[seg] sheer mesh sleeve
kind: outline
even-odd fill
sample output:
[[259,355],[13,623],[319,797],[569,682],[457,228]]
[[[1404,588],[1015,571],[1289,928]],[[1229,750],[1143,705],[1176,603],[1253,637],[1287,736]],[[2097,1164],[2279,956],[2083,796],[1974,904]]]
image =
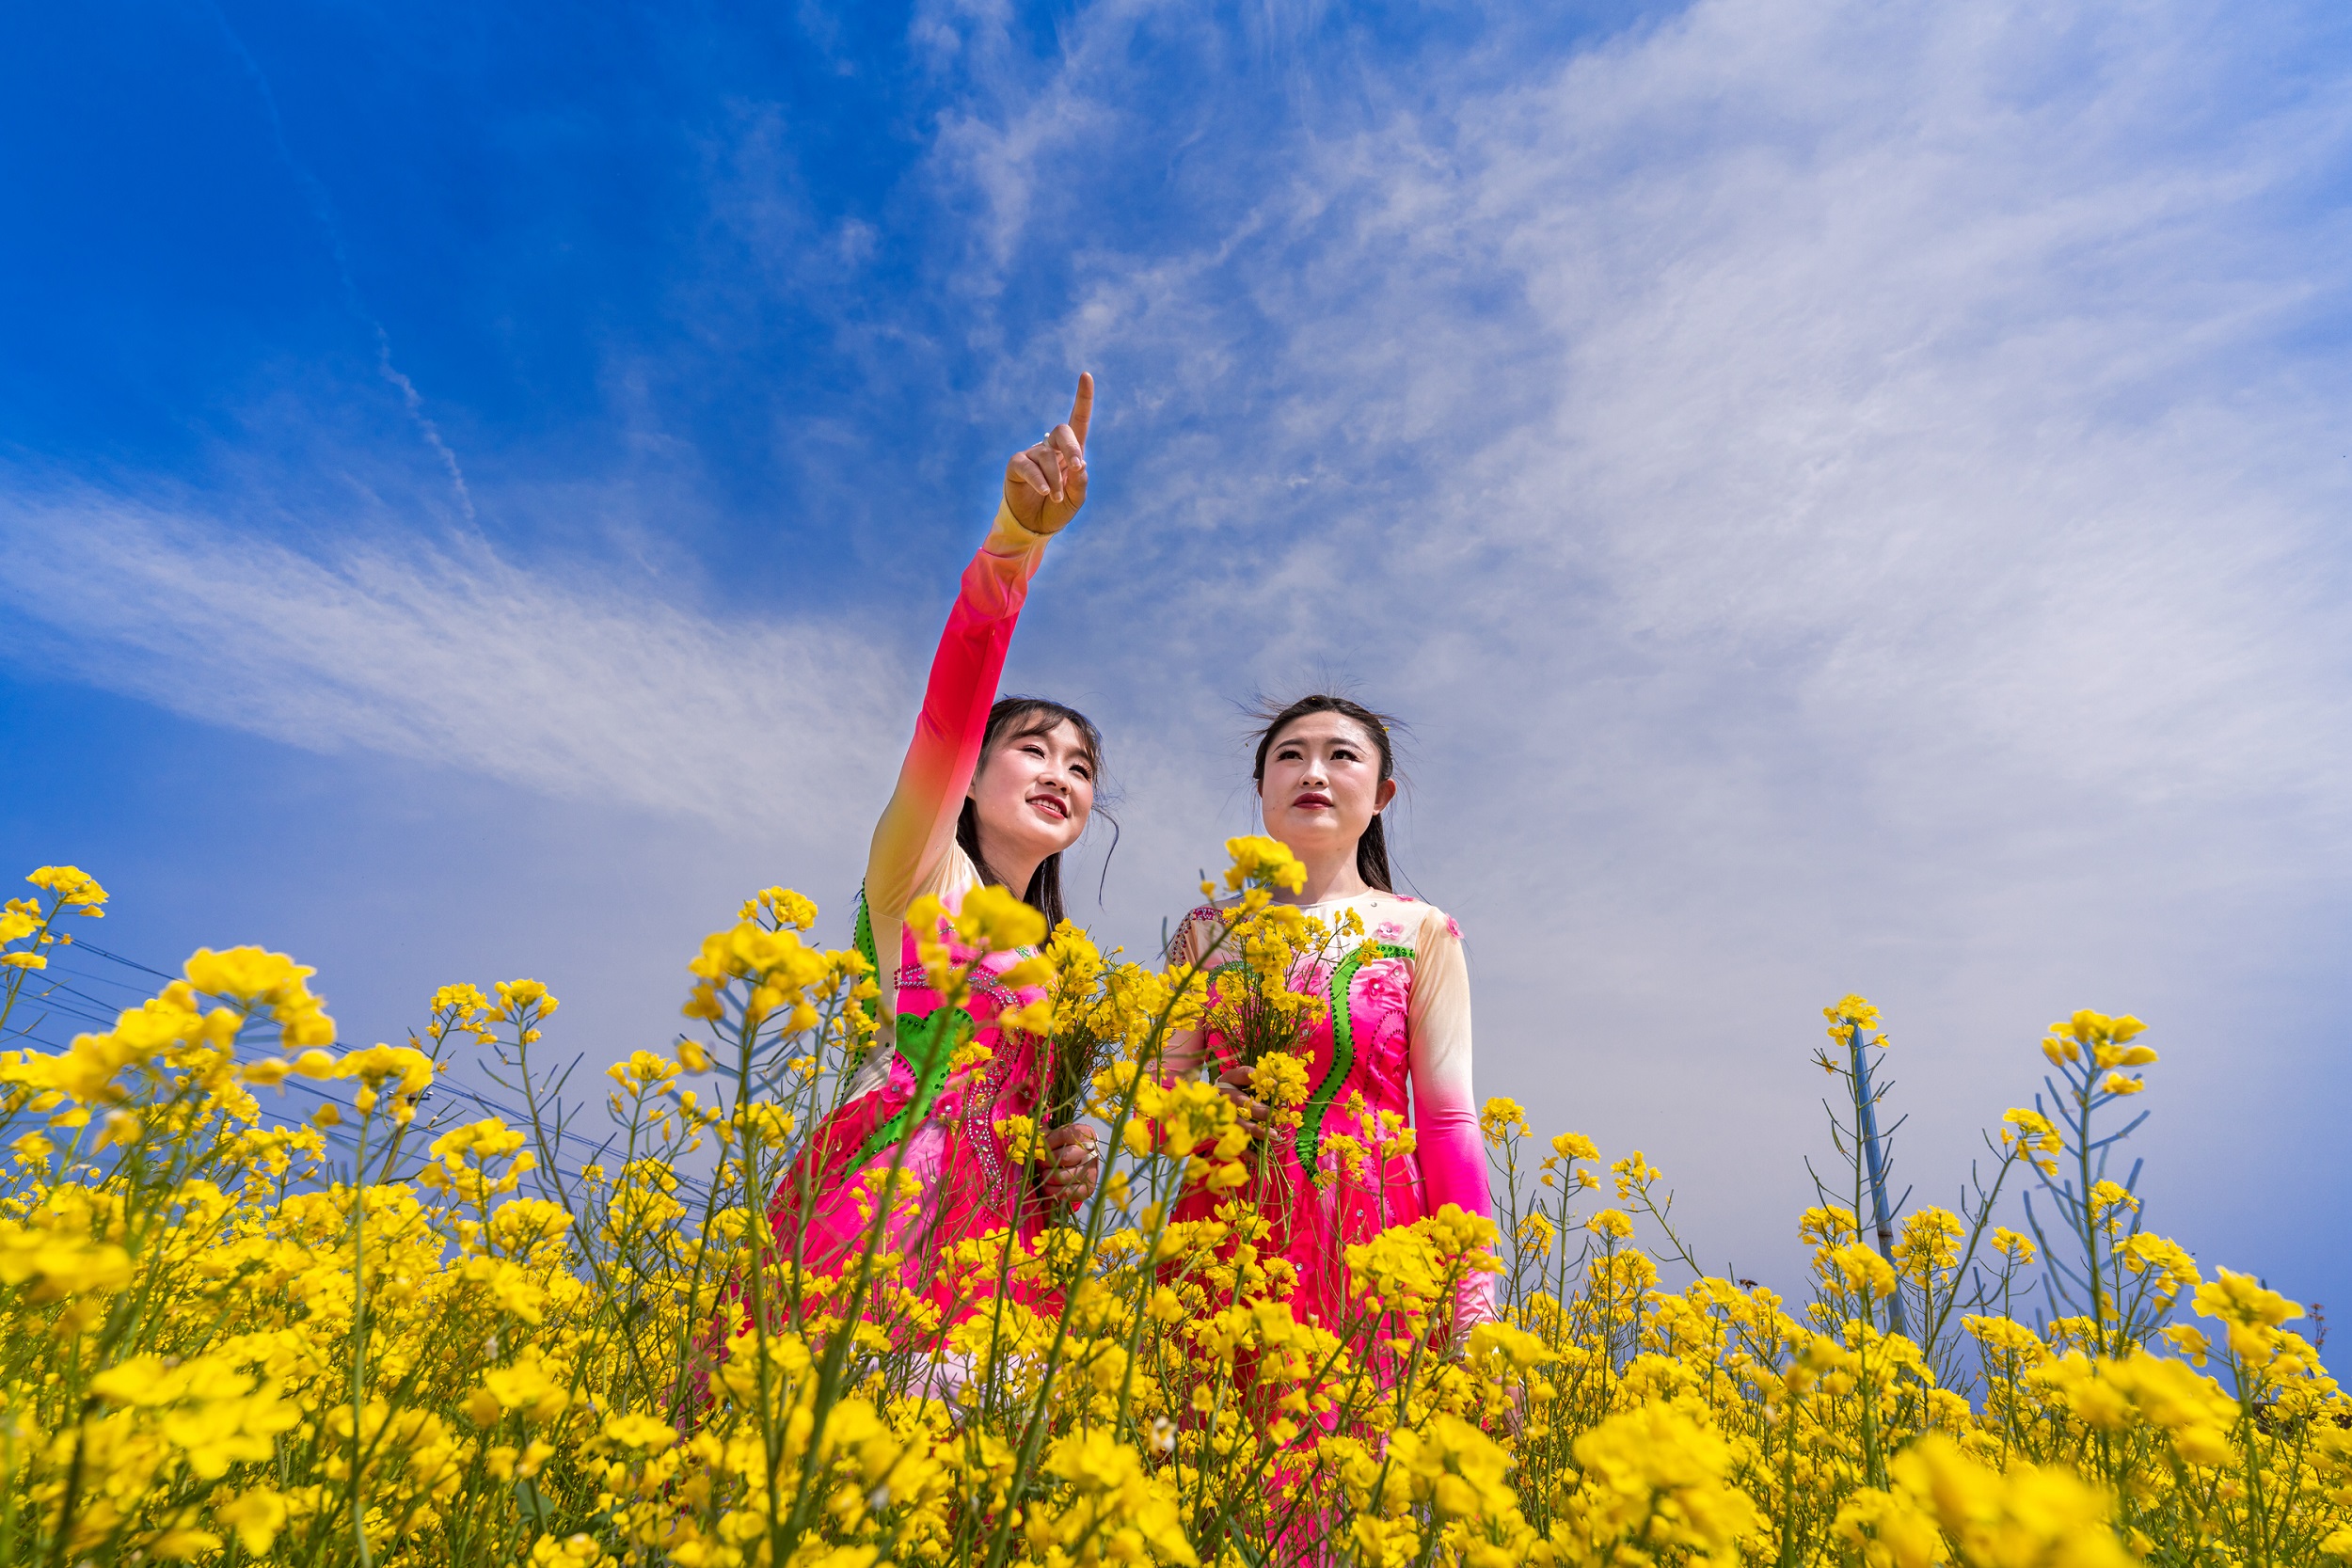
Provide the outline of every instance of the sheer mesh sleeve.
[[[1166,953],[1166,963],[1170,973],[1181,973],[1200,962],[1216,939],[1221,917],[1214,905],[1203,905],[1190,911],[1178,927]],[[1206,1038],[1200,1029],[1170,1030],[1163,1048],[1163,1082],[1198,1070],[1205,1057]]]
[[[1459,927],[1435,907],[1428,909],[1418,939],[1408,1021],[1413,1123],[1426,1204],[1432,1213],[1448,1204],[1491,1219],[1493,1211],[1471,1071],[1471,1009],[1466,956]],[[1457,1325],[1493,1316],[1491,1275],[1481,1275],[1465,1283],[1457,1307]]]

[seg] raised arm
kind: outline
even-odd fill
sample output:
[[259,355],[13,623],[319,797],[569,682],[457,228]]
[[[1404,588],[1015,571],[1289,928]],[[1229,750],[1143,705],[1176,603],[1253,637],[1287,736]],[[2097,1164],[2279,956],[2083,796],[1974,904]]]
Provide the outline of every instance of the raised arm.
[[[1029,581],[1041,560],[1045,538],[1028,532],[1001,506],[987,541],[968,564],[933,659],[915,730],[892,796],[874,832],[866,871],[866,894],[881,953],[896,958],[895,929],[918,887],[936,871],[953,836],[958,813],[976,768],[989,713]],[[891,942],[882,940],[885,921],[894,927]]]
[[[1462,940],[1452,921],[1433,909],[1420,933],[1407,1018],[1415,1145],[1428,1212],[1449,1204],[1491,1219],[1493,1211],[1471,1073],[1471,1013],[1468,973]],[[1466,1284],[1457,1307],[1457,1324],[1493,1316],[1491,1276],[1482,1275]]]
[[1069,420],[1008,463],[1003,499],[988,538],[963,572],[959,594],[934,656],[920,714],[896,787],[873,834],[866,869],[866,898],[879,955],[885,966],[896,966],[903,914],[919,889],[936,876],[953,840],[956,819],[975,771],[1009,642],[1047,539],[1068,523],[1084,502],[1087,484],[1084,447],[1094,392],[1090,376],[1082,374]]

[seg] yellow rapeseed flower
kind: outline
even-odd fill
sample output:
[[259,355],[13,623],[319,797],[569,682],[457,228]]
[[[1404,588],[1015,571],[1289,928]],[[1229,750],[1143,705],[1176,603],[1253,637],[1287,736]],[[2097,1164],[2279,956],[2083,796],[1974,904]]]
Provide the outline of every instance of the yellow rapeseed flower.
[[1228,891],[1238,893],[1247,886],[1278,887],[1295,893],[1303,888],[1307,870],[1286,845],[1267,836],[1252,835],[1227,839],[1225,847],[1231,864],[1224,877]]
[[1504,1097],[1495,1097],[1486,1100],[1480,1114],[1480,1126],[1487,1142],[1500,1145],[1513,1135],[1527,1136],[1531,1131],[1524,1111],[1517,1101]]
[[27,882],[55,895],[61,906],[78,910],[87,916],[102,917],[108,894],[94,879],[74,865],[39,867],[24,879]]

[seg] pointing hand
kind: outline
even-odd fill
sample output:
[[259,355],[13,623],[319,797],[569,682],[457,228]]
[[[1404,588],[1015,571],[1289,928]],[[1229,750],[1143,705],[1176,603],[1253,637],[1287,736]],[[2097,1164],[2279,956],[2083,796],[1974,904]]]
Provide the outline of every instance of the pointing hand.
[[1094,392],[1091,374],[1081,372],[1069,419],[1007,463],[1003,499],[1013,517],[1033,533],[1050,535],[1060,531],[1085,504],[1088,479],[1084,448],[1090,421]]

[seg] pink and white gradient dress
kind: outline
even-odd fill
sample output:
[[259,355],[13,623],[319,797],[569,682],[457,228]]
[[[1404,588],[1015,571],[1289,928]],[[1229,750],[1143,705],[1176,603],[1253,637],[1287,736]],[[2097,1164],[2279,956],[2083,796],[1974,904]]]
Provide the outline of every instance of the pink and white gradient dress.
[[[934,658],[914,738],[868,852],[862,923],[873,956],[888,956],[879,978],[884,1016],[875,1053],[850,1087],[850,1098],[821,1123],[770,1204],[773,1232],[788,1256],[798,1229],[800,1266],[820,1276],[853,1271],[866,1241],[873,1182],[898,1160],[922,1185],[921,1202],[891,1221],[882,1245],[900,1256],[899,1281],[936,1304],[949,1323],[969,1304],[939,1259],[955,1243],[1009,1228],[1026,1240],[1043,1227],[1043,1205],[994,1122],[1008,1116],[1034,1116],[1042,1085],[1033,1038],[996,1024],[1001,1011],[1038,999],[1037,990],[1010,990],[993,980],[1021,956],[994,954],[982,962],[961,1008],[946,1008],[929,985],[904,916],[917,896],[933,894],[952,914],[981,879],[954,836],[958,814],[976,770],[1006,654],[1045,544],[1001,508],[988,540],[967,567]],[[947,1059],[967,1038],[992,1048],[987,1062],[950,1076]],[[812,1195],[803,1213],[799,1196],[804,1179]]]
[[[1345,1248],[1451,1205],[1491,1220],[1493,1210],[1472,1084],[1469,976],[1460,929],[1442,911],[1406,895],[1371,892],[1303,908],[1328,926],[1351,909],[1363,926],[1362,937],[1299,967],[1288,980],[1292,990],[1321,991],[1330,1007],[1307,1037],[1309,1098],[1298,1132],[1259,1154],[1263,1209],[1276,1223],[1265,1250],[1289,1260],[1298,1276],[1291,1306],[1298,1319],[1336,1329],[1346,1316]],[[1216,906],[1203,906],[1188,915],[1170,944],[1171,963],[1193,964],[1211,953],[1224,917]],[[1454,1307],[1457,1332],[1493,1315],[1490,1275],[1466,1280]],[[1381,1112],[1414,1130],[1411,1154],[1378,1160]],[[1181,1198],[1174,1212],[1179,1219],[1211,1218],[1218,1196],[1197,1189]],[[1333,1139],[1343,1134],[1368,1153],[1359,1168],[1334,1151]],[[1204,1043],[1212,1075],[1232,1064],[1214,1034]]]

